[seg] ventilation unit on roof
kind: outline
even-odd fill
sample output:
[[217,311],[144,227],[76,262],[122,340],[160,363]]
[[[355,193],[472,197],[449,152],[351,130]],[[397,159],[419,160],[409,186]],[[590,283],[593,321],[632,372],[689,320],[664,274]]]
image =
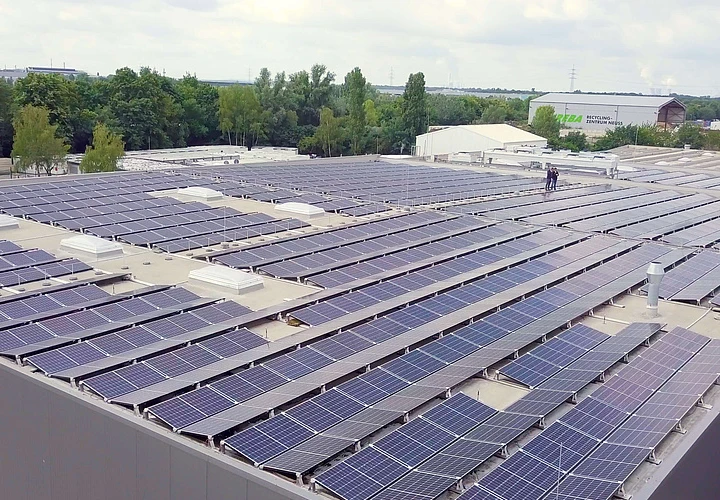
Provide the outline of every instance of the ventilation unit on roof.
[[178,189],[177,194],[181,196],[186,197],[203,200],[204,201],[212,201],[222,199],[223,197],[222,193],[218,191],[209,188],[199,187],[189,187],[185,188]]
[[223,266],[214,265],[191,271],[188,276],[189,282],[198,285],[218,290],[227,293],[240,294],[265,287],[263,277]]
[[82,258],[86,260],[104,260],[119,257],[123,255],[123,248],[121,244],[90,235],[79,235],[61,240],[60,250]]
[[310,217],[320,216],[325,214],[324,210],[309,204],[296,202],[280,203],[276,205],[275,209],[279,211]]
[[6,215],[0,215],[0,230],[13,229],[19,229],[19,224],[18,220],[14,217]]

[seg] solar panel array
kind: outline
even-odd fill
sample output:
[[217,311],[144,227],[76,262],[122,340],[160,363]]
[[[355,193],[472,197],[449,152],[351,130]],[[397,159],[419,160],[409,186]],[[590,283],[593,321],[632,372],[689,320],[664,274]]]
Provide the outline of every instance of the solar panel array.
[[591,330],[589,331],[581,325],[560,334],[539,347],[534,349],[502,368],[499,373],[513,380],[531,388],[536,387],[607,339],[607,335]]
[[26,283],[83,272],[93,268],[75,258],[59,259],[44,250],[36,249],[24,249],[15,243],[5,240],[0,240],[0,287],[20,286]]
[[[390,312],[396,307],[392,301],[385,301],[374,306],[345,316],[323,326],[306,330],[302,334],[298,334],[286,340],[282,339],[271,344],[268,348],[242,355],[233,367],[224,362],[223,367],[225,371],[236,369],[248,364],[295,347],[300,343],[308,343],[356,324],[364,320],[370,319],[383,312]],[[161,394],[169,394],[181,388],[182,381],[174,381],[173,384],[165,383],[151,387],[146,391],[139,391],[122,396],[118,401],[127,404],[137,405],[149,402],[156,398]],[[484,268],[476,276],[481,276],[492,270],[495,271],[540,255],[566,244],[569,240],[566,239],[547,244]],[[378,346],[371,351],[366,351],[362,356],[378,356],[382,357],[386,355],[382,346]],[[411,296],[421,298],[429,294],[434,296],[435,290],[425,292],[418,290]],[[387,334],[376,333],[371,336],[384,340]],[[384,324],[383,329],[393,325],[397,326],[396,322],[392,321]],[[479,314],[475,308],[467,313],[471,316]],[[517,295],[509,294],[507,300],[513,300]],[[411,338],[406,335],[410,341],[420,333],[414,333]],[[423,332],[420,339],[432,334]],[[404,342],[400,336],[396,342]],[[559,235],[555,235],[551,240],[556,240]],[[624,247],[615,251],[619,251],[629,247]],[[441,324],[439,328],[448,328]],[[273,393],[267,396],[272,397]],[[332,342],[329,347],[333,346]]]
[[[24,356],[56,346],[72,344],[81,339],[93,337],[109,331],[140,322],[143,318],[152,319],[175,312],[179,308],[200,306],[214,301],[202,299],[181,287],[168,290],[160,290],[146,295],[141,292],[134,296],[130,296],[121,302],[93,307],[13,327],[0,331],[0,354],[11,356]],[[82,293],[93,293],[88,299],[102,299],[107,297],[106,293],[100,289],[87,288]],[[80,344],[75,349],[86,351]],[[52,365],[53,361],[48,361],[48,365]]]
[[[168,202],[150,197],[146,192],[209,184],[204,180],[194,179],[188,176],[170,175],[163,173],[133,174],[116,174],[100,177],[62,179],[36,183],[7,185],[0,188],[0,211],[7,214],[47,223],[142,209],[167,206]],[[103,220],[102,224],[109,224],[109,220]],[[113,207],[108,209],[98,207]]]
[[691,174],[684,172],[670,172],[654,169],[656,170],[641,170],[633,172],[621,173],[618,178],[630,180],[637,182],[648,182],[668,185],[689,187],[702,188],[720,188],[720,178],[703,174]]
[[669,235],[663,237],[662,241],[677,245],[697,247],[708,247],[720,242],[720,219],[715,219],[710,221],[700,223],[675,232]]
[[296,219],[278,219],[259,213],[243,214],[231,208],[214,208],[199,202],[181,203],[171,198],[158,198],[151,196],[149,192],[189,186],[215,186],[211,180],[164,173],[149,174],[121,174],[98,178],[54,181],[36,184],[33,189],[19,189],[13,186],[0,188],[0,211],[11,215],[24,217],[40,222],[55,224],[66,229],[82,231],[102,238],[118,239],[127,243],[150,246],[170,252],[186,251],[210,245],[301,228],[310,225]]
[[277,277],[304,279],[323,272],[355,265],[375,257],[388,264],[381,267],[375,265],[363,267],[371,269],[376,266],[379,272],[410,263],[421,258],[426,258],[439,251],[457,250],[486,240],[491,231],[486,231],[478,236],[477,231],[488,226],[488,222],[463,217],[456,219],[445,220],[437,223],[350,244],[335,248],[297,257],[291,257],[283,261],[259,266],[258,271]]
[[[495,410],[461,393],[441,404],[345,460],[320,476],[319,481],[325,488],[344,499],[366,499],[379,492],[383,487],[392,483],[453,442],[459,433],[463,433],[496,414]],[[411,496],[428,484],[443,485],[445,489],[456,481],[451,480],[449,484],[446,478],[440,475],[426,474],[420,472],[407,483],[414,488],[401,488],[400,493]],[[451,454],[449,460],[444,461],[448,467],[457,466],[462,459]],[[420,479],[427,476],[428,481]],[[465,448],[464,453],[471,451]]]
[[666,191],[661,192],[651,192],[615,201],[605,202],[587,206],[567,207],[560,212],[535,215],[523,218],[526,222],[537,224],[558,225],[563,225],[607,215],[622,212],[640,207],[654,206],[657,205],[663,206],[673,200],[680,199],[687,196],[682,194]]
[[[437,450],[426,451],[424,441],[417,443],[406,443],[401,448],[405,456],[418,457],[422,460],[411,463],[398,456],[391,456],[405,466],[405,470],[386,480],[377,474],[376,464],[365,458],[377,448],[386,453],[379,445],[384,441],[396,442],[396,434],[401,434],[406,426],[402,426],[374,444],[318,476],[315,481],[344,499],[361,500],[369,498],[405,498],[430,499],[435,498],[477,468],[489,458],[503,449],[508,442],[538,423],[540,419],[570,397],[573,392],[545,391],[544,395],[552,405],[541,415],[516,412],[510,408],[488,416],[474,425],[460,421],[452,415],[447,419],[454,436],[443,441]],[[595,345],[598,339],[609,342],[603,354],[614,353],[615,359],[602,366],[586,364],[581,368],[567,368],[567,373],[586,371],[582,379],[586,386],[605,369],[621,359],[629,345],[631,350],[659,329],[660,325],[635,325],[613,338],[581,325],[565,333],[570,338],[587,345]],[[534,402],[543,394],[542,389],[530,393],[516,403]],[[436,477],[436,481],[423,481],[424,476]],[[435,408],[420,418],[435,414]],[[431,434],[425,441],[434,441]],[[373,485],[370,489],[360,485]],[[554,392],[554,398],[546,397]],[[582,356],[576,363],[581,364]],[[272,469],[272,461],[267,465]]]
[[[386,378],[404,380],[416,386],[428,384],[425,379],[432,372],[444,371],[442,359],[445,365],[457,364],[459,369],[452,372],[456,375],[443,378],[440,390],[430,391],[430,397],[434,397],[445,388],[461,383],[465,378],[479,372],[540,338],[548,330],[539,330],[532,319],[522,322],[520,310],[533,315],[526,307],[544,310],[539,317],[551,315],[553,311],[565,311],[565,315],[549,325],[550,331],[561,326],[580,314],[567,305],[578,299],[578,285],[584,282],[582,275],[547,291],[540,293],[517,306],[512,306],[419,349],[336,388],[344,394],[369,406],[395,393],[399,394],[405,389],[402,384],[391,390],[381,389],[372,381],[365,382],[363,378]],[[252,428],[225,441],[227,445],[246,456],[255,454],[249,447],[243,433],[254,432]],[[601,284],[614,281],[601,267],[587,276]],[[615,263],[623,268],[622,260],[627,260],[627,267],[634,268],[631,262],[640,256],[629,255],[619,258]],[[279,439],[273,439],[276,451],[284,451],[277,444]],[[453,343],[449,353],[444,347],[446,343]],[[534,333],[522,332],[524,324]],[[230,419],[229,415],[220,415],[219,419]],[[435,367],[426,363],[433,358]],[[607,297],[601,297],[598,303],[605,301]],[[229,425],[215,429],[230,429]],[[595,290],[597,286],[593,285],[588,289]],[[322,405],[328,409],[328,402]],[[422,400],[415,403],[418,407]],[[615,291],[610,297],[620,292]]]
[[[471,231],[471,232],[399,251],[388,255],[384,255],[309,276],[306,281],[311,284],[333,289],[344,288],[360,282],[371,280],[377,277],[387,278],[401,274],[415,271],[453,259],[466,256],[479,251],[488,249],[532,234],[535,230],[512,224],[504,223]],[[543,237],[552,234],[545,231]]]
[[591,186],[577,187],[570,186],[564,189],[557,191],[545,191],[541,193],[533,194],[523,194],[505,197],[484,201],[473,201],[456,204],[445,207],[444,210],[454,213],[472,214],[476,215],[513,208],[545,203],[552,201],[580,198],[585,196],[610,192],[618,189],[608,185],[595,185]]
[[[487,344],[474,354],[470,353],[466,360],[461,359],[440,370],[439,375],[416,381],[415,386],[430,386],[433,378],[441,381],[441,390],[427,391],[424,396],[414,392],[409,397],[401,396],[403,391],[348,418],[352,424],[342,423],[329,428],[305,442],[263,463],[264,468],[298,474],[302,474],[318,466],[353,443],[361,440],[402,416],[403,412],[409,411],[444,392],[445,385],[460,384],[464,377],[471,376],[512,354],[513,345],[503,350],[503,341]],[[660,324],[648,328],[638,325],[609,340],[603,347],[602,354],[605,363],[586,363],[578,370],[571,369],[574,365],[554,377],[561,382],[553,390],[564,390],[564,397],[552,399],[550,403],[537,401],[538,397],[532,394],[517,403],[519,412],[530,412],[536,415],[527,427],[537,422],[575,392],[595,379],[605,370],[658,330]],[[602,334],[581,325],[573,327],[570,336],[580,342],[579,337],[585,337],[588,343],[594,343]],[[450,342],[440,342],[438,346],[462,349],[464,337],[454,339]],[[489,421],[492,429],[504,425],[493,417]],[[327,443],[321,448],[315,445],[332,437],[334,447]],[[333,412],[333,406],[319,401],[317,403]],[[496,452],[506,445],[506,442],[496,443]],[[388,370],[395,369],[392,362],[383,366]],[[380,410],[385,411],[381,419],[375,414]],[[235,442],[242,442],[242,433],[235,438]],[[367,422],[366,414],[373,416],[375,420]],[[246,450],[247,446],[241,445],[239,451]],[[485,443],[489,439],[477,439]],[[426,351],[431,354],[438,350]],[[614,358],[607,353],[615,353]]]
[[607,500],[617,491],[621,491],[622,485],[633,472],[647,459],[653,455],[653,451],[673,429],[682,429],[682,419],[718,379],[720,362],[720,344],[714,339],[678,371],[626,421],[619,427],[595,450],[580,462],[570,475],[563,480],[557,489],[564,492],[573,491],[581,484],[586,491],[592,485],[590,500]]
[[182,172],[213,179],[230,180],[243,183],[242,187],[255,190],[257,186],[279,188],[286,191],[281,197],[289,196],[286,192],[299,191],[348,198],[375,203],[389,203],[395,205],[417,205],[444,202],[538,189],[542,183],[535,179],[520,176],[481,172],[463,171],[445,168],[402,165],[384,162],[348,163],[340,161],[329,163],[318,163],[309,168],[303,164],[274,165],[270,168],[262,166],[244,165],[242,169],[227,167],[207,167],[181,170]]
[[704,205],[679,212],[657,217],[612,231],[612,233],[623,237],[648,239],[653,240],[676,231],[685,229],[690,225],[697,225],[720,218],[720,205],[715,203],[707,206]]
[[[211,257],[215,261],[232,267],[253,269],[304,256],[310,257],[319,255],[330,250],[344,249],[347,255],[342,255],[343,258],[356,257],[366,252],[371,252],[404,242],[399,235],[403,233],[439,224],[448,224],[465,225],[482,224],[474,221],[460,221],[430,211],[402,215],[330,230],[322,233],[290,237],[274,242],[252,245],[241,250],[220,252]],[[327,264],[321,261],[315,265]],[[445,226],[439,225],[439,229]]]
[[[659,296],[664,299],[670,300],[699,302],[720,288],[720,254],[712,252],[705,251],[691,257],[688,261],[681,264],[666,273],[660,285]],[[641,289],[647,292],[647,284]]]
[[[566,483],[563,478],[593,452],[600,453],[604,460],[622,464],[625,456],[614,449],[609,454],[598,451],[604,443],[628,447],[650,445],[643,460],[677,423],[668,428],[654,420],[659,414],[632,416],[639,411],[643,413],[644,405],[653,397],[669,406],[683,406],[689,397],[696,402],[701,396],[697,394],[685,394],[684,389],[696,390],[697,386],[687,387],[680,386],[667,397],[657,391],[669,381],[673,374],[689,361],[709,342],[707,338],[677,327],[630,362],[628,366],[609,379],[588,397],[537,436],[521,447],[519,451],[479,481],[476,486],[459,497],[463,500],[482,497],[482,492],[490,492],[498,498],[506,500],[525,499],[540,499],[549,493],[564,498],[609,498],[619,487],[619,483],[605,484],[596,479],[574,476]],[[705,384],[704,393],[715,380]],[[683,416],[694,402],[684,408]],[[668,400],[675,400],[677,404],[668,404]]]
[[[535,314],[528,309],[538,305],[524,302],[495,314],[489,320],[476,322],[473,326],[462,329],[449,336],[447,342],[453,342],[455,334],[474,346],[474,350],[500,339],[504,341],[494,347],[498,348],[472,355],[455,352],[452,356],[461,356],[467,359],[454,361],[467,376],[493,364],[538,339],[544,333],[538,333],[538,327],[533,325],[532,317],[524,313]],[[600,293],[591,292],[586,299],[577,297],[578,292],[582,295],[582,276],[569,281],[567,285],[556,287],[561,297],[554,296],[554,289],[536,296],[541,300],[547,296],[550,303],[560,304],[549,313],[543,313],[547,319],[557,313],[561,313],[547,323],[544,319],[538,324],[552,325],[550,329],[558,328],[575,317],[616,295],[626,288],[626,282],[616,279],[632,270],[632,281],[641,281],[642,275],[635,271],[641,261],[643,267],[659,254],[641,252],[620,257],[616,262],[623,270],[598,268],[597,272],[589,271],[588,277],[601,283]],[[166,412],[162,403],[148,409],[153,415],[157,406],[163,414],[160,418],[177,428],[173,423],[180,423],[182,432],[207,436],[217,435],[263,414],[262,408],[287,403],[301,395],[293,390],[267,389],[267,394],[251,398],[244,392],[236,393],[235,398],[243,400],[239,405],[207,418],[187,408]],[[297,379],[306,388],[298,392],[305,392],[309,389],[304,383],[327,383],[357,369],[357,364],[346,365],[342,369],[342,363],[314,371],[324,373],[321,378],[316,374],[309,374]],[[413,330],[406,326],[402,337],[411,339],[395,345],[399,347],[409,345],[438,332],[429,322],[425,327]],[[373,347],[372,355],[367,357],[360,353],[348,356],[347,361],[363,358],[361,364],[367,364],[387,356],[388,352],[384,345]],[[461,382],[463,377],[438,374],[438,380],[442,381],[440,391]],[[371,388],[374,384],[365,382],[361,377],[350,382],[351,393]],[[372,398],[382,398],[403,388],[397,386],[395,391],[371,389]],[[242,373],[230,379],[228,390],[236,391],[235,386],[243,387]],[[431,372],[436,371],[451,363],[439,361]],[[419,352],[412,352],[407,355],[411,358],[421,356],[422,348]],[[287,382],[277,379],[273,384],[277,388]],[[371,332],[355,329],[362,337]],[[439,392],[437,387],[430,389],[433,397]],[[434,342],[422,349],[435,349]],[[589,290],[597,290],[597,285],[587,285]],[[524,320],[529,323],[526,332],[522,326]],[[421,367],[418,373],[427,373],[427,367]],[[224,389],[223,385],[216,387],[221,393]],[[520,329],[507,336],[515,327]],[[477,306],[467,309],[470,314]],[[417,380],[412,380],[413,385],[419,385]],[[367,377],[376,377],[371,371]],[[422,358],[432,358],[432,354]],[[667,252],[661,249],[660,255]],[[608,283],[606,291],[603,284]],[[575,291],[567,295],[568,290]]]
[[[447,290],[456,285],[469,281],[467,274],[484,267],[524,253],[557,240],[567,243],[559,234],[540,233],[482,250],[403,275],[308,306],[290,312],[291,317],[310,325],[321,325],[362,309],[382,304],[388,304],[392,300],[400,300],[401,296],[431,287],[426,295],[433,295]],[[486,280],[484,287],[477,284],[468,286],[466,290],[452,292],[446,297],[435,298],[429,307],[433,317],[449,313],[464,306],[469,302],[490,296],[492,292],[496,293],[550,271],[569,261],[562,261],[562,253],[556,257],[539,259],[533,267],[528,265],[508,270]],[[597,250],[605,249],[612,245],[613,241],[590,240],[580,243],[581,247],[591,247]],[[442,287],[432,286],[439,283]],[[528,272],[525,268],[532,268]]]
[[[677,199],[666,201],[658,205],[640,207],[617,213],[613,213],[600,216],[587,220],[575,222],[567,225],[573,229],[583,231],[608,232],[615,229],[622,228],[637,223],[648,221],[669,214],[684,213],[696,207],[703,207],[702,213],[716,209],[720,202],[716,198],[701,194],[695,194]],[[686,224],[692,225],[692,219],[686,219]]]
[[[412,339],[407,346],[438,333],[432,326],[432,322],[461,309],[475,309],[471,305],[493,296],[518,284],[548,273],[551,268],[558,269],[571,262],[581,255],[587,255],[591,248],[598,249],[607,248],[608,243],[588,241],[500,273],[480,281],[477,285],[467,285],[461,289],[463,294],[448,292],[455,298],[449,302],[443,302],[434,297],[376,319],[332,337],[305,347],[283,357],[292,361],[298,356],[307,356],[315,360],[309,365],[297,367],[295,362],[288,362],[290,366],[277,366],[272,370],[277,374],[259,390],[237,392],[236,387],[246,385],[244,377],[267,376],[268,369],[264,366],[254,367],[231,377],[229,381],[221,380],[210,385],[218,392],[230,391],[234,400],[240,403],[269,390],[307,375],[312,371],[342,360],[376,345],[375,354],[366,363],[388,356],[386,350],[379,345],[390,340],[396,342],[401,335],[406,334]],[[190,415],[200,419],[201,415],[188,408],[186,412],[178,412],[174,404],[165,402],[150,408],[151,413],[178,429],[192,423]],[[422,325],[428,330],[414,335],[409,332]],[[327,369],[335,374],[336,370]],[[532,316],[523,316],[530,320]],[[545,267],[548,262],[551,267]],[[423,304],[433,308],[428,309]]]
[[82,309],[90,301],[95,304],[111,296],[96,286],[77,283],[70,286],[64,286],[60,289],[52,288],[46,291],[42,290],[28,293],[18,296],[6,296],[0,304],[0,329],[5,329],[9,327],[39,318],[62,314],[70,311]]
[[592,193],[577,197],[558,199],[554,197],[555,192],[548,194],[542,202],[532,204],[493,210],[485,214],[495,218],[516,220],[523,219],[535,220],[540,223],[548,223],[558,217],[567,215],[567,211],[571,209],[579,213],[593,214],[598,212],[607,213],[621,207],[639,206],[653,199],[651,196],[653,192],[643,188],[628,188],[624,189],[605,190],[598,193]]
[[[138,358],[160,353],[172,348],[177,348],[194,339],[191,332],[201,331],[198,336],[202,337],[207,327],[246,314],[249,310],[232,301],[228,301],[217,304],[213,304],[111,333],[94,337],[89,340],[30,356],[25,360],[50,375],[59,376],[67,376],[68,372],[75,374],[82,373],[77,368],[83,366],[88,367],[87,373],[134,361]],[[151,296],[140,299],[136,305],[127,301],[106,305],[92,310],[105,317],[120,321],[131,317],[126,311],[140,312],[138,306],[155,298]],[[83,352],[83,356],[80,360],[72,354],[79,351]]]

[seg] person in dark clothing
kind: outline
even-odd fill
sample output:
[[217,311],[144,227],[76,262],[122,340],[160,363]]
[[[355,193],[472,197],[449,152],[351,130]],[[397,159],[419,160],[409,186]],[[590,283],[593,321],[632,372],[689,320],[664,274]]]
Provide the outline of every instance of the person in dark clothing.
[[553,176],[553,169],[549,166],[546,172],[546,183],[545,187],[546,191],[549,191],[551,187]]
[[553,167],[552,171],[551,182],[551,190],[556,190],[559,173],[557,169]]

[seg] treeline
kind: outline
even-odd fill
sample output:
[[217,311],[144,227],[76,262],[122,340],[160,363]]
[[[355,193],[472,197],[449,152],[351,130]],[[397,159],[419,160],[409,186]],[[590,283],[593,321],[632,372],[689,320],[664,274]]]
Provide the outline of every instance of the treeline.
[[0,156],[10,156],[13,140],[13,119],[21,108],[29,105],[47,109],[51,123],[73,153],[83,153],[91,142],[93,129],[99,122],[121,137],[127,150],[178,147],[224,143],[297,147],[306,152],[328,155],[374,153],[410,153],[416,134],[425,132],[429,124],[450,125],[481,123],[523,122],[527,120],[528,100],[427,94],[423,73],[410,75],[404,95],[396,96],[379,93],[365,78],[358,67],[340,80],[323,65],[317,64],[308,71],[272,74],[266,69],[262,70],[253,85],[218,88],[189,75],[179,79],[166,77],[148,68],[139,71],[123,68],[106,78],[64,78],[58,75],[31,74],[12,85],[0,78]]
[[[541,127],[527,126],[529,99],[445,95],[426,93],[423,73],[410,75],[403,96],[380,93],[368,82],[358,67],[341,79],[318,63],[308,71],[272,73],[263,68],[253,84],[217,88],[190,75],[177,79],[166,77],[148,68],[139,71],[123,68],[106,78],[81,77],[69,80],[58,75],[31,74],[12,85],[0,78],[0,156],[10,156],[13,145],[13,121],[22,108],[29,105],[47,109],[50,122],[71,152],[83,153],[91,142],[94,128],[101,123],[112,133],[120,136],[126,150],[179,147],[210,144],[234,144],[297,147],[303,152],[330,156],[371,153],[410,153],[417,134],[424,133],[430,125],[460,125],[482,123],[510,123],[546,136],[553,147],[577,150],[610,148],[625,144],[637,144],[680,146],[685,144],[719,150],[717,134],[688,126],[673,134],[650,127],[619,127],[590,145],[584,134],[575,131],[561,138],[553,119]],[[720,100],[705,98],[682,98],[688,107],[688,119],[720,119]]]

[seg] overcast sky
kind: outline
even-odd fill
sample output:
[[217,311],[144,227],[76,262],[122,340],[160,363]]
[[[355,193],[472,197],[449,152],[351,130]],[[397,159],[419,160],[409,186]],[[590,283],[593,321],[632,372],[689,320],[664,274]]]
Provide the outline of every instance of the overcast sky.
[[73,67],[104,75],[126,65],[134,69],[148,65],[177,78],[190,71],[202,79],[252,79],[264,65],[273,72],[307,70],[315,62],[324,63],[341,78],[358,65],[372,84],[389,84],[404,84],[410,72],[422,71],[432,86],[492,87],[565,91],[570,88],[570,70],[574,64],[577,71],[576,88],[589,91],[631,91],[649,93],[653,89],[699,95],[720,95],[720,0],[478,0],[0,0],[0,67],[52,65]]

